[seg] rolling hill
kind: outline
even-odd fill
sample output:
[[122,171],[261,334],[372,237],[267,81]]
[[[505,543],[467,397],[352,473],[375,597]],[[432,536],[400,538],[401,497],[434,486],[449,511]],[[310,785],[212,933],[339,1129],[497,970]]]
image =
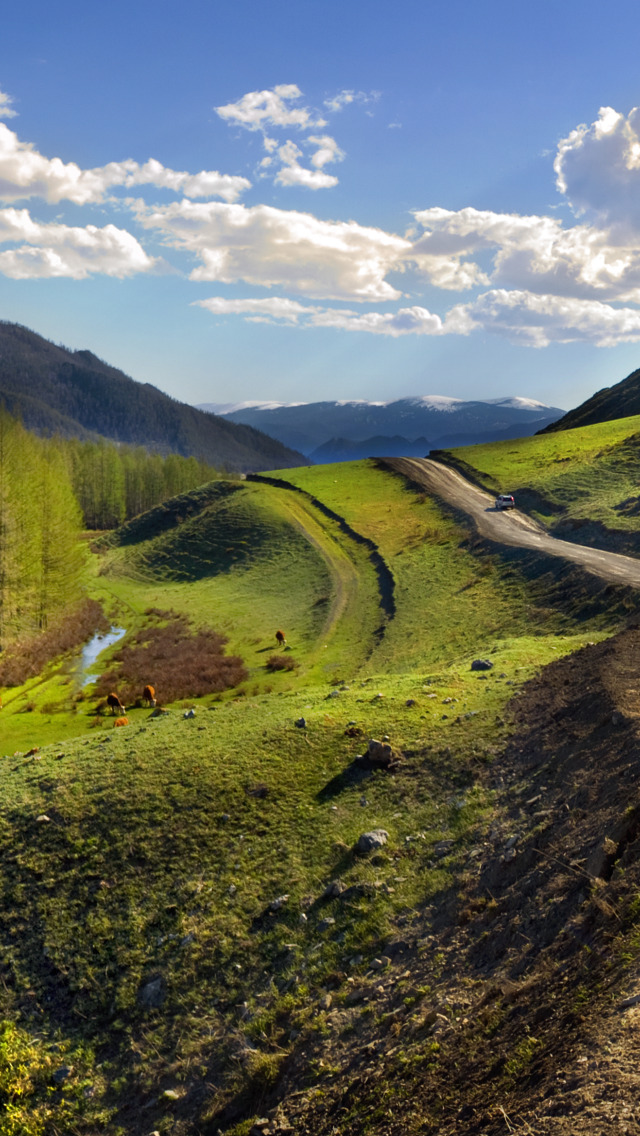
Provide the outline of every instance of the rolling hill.
[[143,446],[163,454],[172,452],[205,460],[219,468],[242,471],[299,465],[305,460],[277,441],[253,428],[211,415],[173,399],[150,384],[139,383],[99,359],[88,350],[73,351],[54,344],[26,328],[16,324],[0,321],[0,399],[12,415],[20,417],[25,426],[36,433],[85,438],[100,435],[114,441]]

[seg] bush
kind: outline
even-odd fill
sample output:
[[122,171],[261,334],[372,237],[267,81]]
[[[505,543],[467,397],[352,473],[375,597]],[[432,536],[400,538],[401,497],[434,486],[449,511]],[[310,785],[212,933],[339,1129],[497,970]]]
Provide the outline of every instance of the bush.
[[100,604],[93,600],[87,600],[78,608],[67,614],[63,620],[46,631],[12,645],[3,653],[0,665],[0,687],[10,687],[22,685],[30,678],[37,677],[51,660],[79,647],[97,630],[108,630],[110,625],[105,617]]
[[279,655],[273,654],[267,661],[266,666],[268,670],[273,672],[278,671],[292,671],[297,668],[297,663],[294,658],[290,656]]

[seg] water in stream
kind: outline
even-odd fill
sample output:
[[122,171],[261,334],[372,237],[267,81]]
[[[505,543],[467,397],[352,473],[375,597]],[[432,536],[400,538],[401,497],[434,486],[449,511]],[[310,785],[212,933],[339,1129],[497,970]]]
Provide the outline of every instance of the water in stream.
[[126,633],[126,629],[112,626],[109,631],[96,633],[93,637],[83,648],[80,663],[80,682],[83,687],[95,682],[98,675],[88,673],[95,664],[100,654],[105,650],[120,640]]

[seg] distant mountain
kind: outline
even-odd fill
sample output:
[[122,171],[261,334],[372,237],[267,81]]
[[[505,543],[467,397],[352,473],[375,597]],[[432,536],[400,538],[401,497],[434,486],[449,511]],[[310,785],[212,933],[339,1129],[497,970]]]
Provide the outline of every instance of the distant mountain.
[[254,426],[309,456],[334,439],[346,439],[354,443],[367,442],[376,437],[429,438],[432,447],[443,448],[508,437],[531,435],[563,415],[564,411],[527,398],[512,398],[466,401],[446,396],[428,395],[383,402],[358,400],[283,404],[273,402],[233,404],[204,404],[199,408],[221,414],[229,420]]
[[173,399],[150,384],[139,383],[99,359],[88,350],[74,351],[58,346],[20,325],[0,321],[0,400],[12,414],[20,417],[27,428],[37,433],[86,438],[99,435],[115,441],[142,446],[163,454],[173,452],[202,459],[217,467],[240,471],[290,467],[306,464],[305,459],[281,443],[251,427],[212,415]]
[[335,438],[312,451],[308,458],[315,464],[357,460],[369,457],[382,457],[401,456],[424,457],[430,449],[430,443],[423,437],[410,441],[404,437],[397,435],[392,437],[376,436],[360,442],[342,438]]
[[576,408],[563,415],[559,420],[537,431],[541,433],[552,431],[562,430],[604,422],[640,414],[640,370],[636,370],[619,383],[596,392],[593,396]]

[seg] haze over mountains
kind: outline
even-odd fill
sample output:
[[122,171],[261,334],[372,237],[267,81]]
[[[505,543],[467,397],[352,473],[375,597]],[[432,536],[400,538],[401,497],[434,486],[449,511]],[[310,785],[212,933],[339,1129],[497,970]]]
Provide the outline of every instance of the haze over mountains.
[[564,411],[529,398],[511,397],[494,400],[463,400],[441,395],[427,395],[382,402],[360,400],[286,404],[275,403],[201,404],[200,409],[223,415],[227,420],[256,427],[316,462],[347,460],[373,455],[384,456],[423,454],[430,448],[442,448],[531,435],[564,415]]
[[213,416],[176,400],[147,383],[139,383],[86,350],[73,351],[49,341],[21,325],[0,321],[0,400],[12,415],[20,417],[25,427],[37,433],[84,438],[100,435],[113,441],[142,446],[162,454],[173,453],[197,457],[217,467],[240,471],[299,466],[305,460],[277,441],[251,427]]

